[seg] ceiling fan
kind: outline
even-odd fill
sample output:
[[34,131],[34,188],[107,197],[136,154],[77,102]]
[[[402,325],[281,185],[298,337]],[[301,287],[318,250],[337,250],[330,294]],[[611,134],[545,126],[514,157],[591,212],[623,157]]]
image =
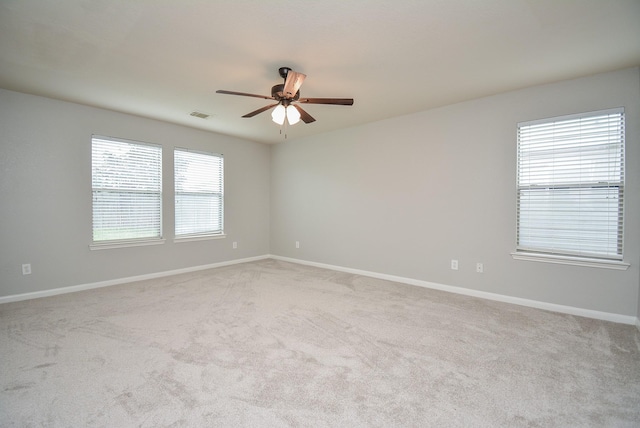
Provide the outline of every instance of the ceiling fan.
[[246,114],[241,117],[249,118],[268,110],[273,107],[276,107],[272,113],[272,120],[280,125],[284,124],[285,118],[290,125],[297,123],[300,119],[305,123],[310,123],[316,120],[299,106],[298,103],[317,104],[346,105],[353,105],[354,100],[351,98],[300,98],[300,93],[299,89],[307,75],[294,71],[288,67],[280,67],[279,72],[280,76],[284,79],[284,83],[275,85],[271,88],[271,96],[267,96],[247,93],[224,90],[217,90],[216,93],[254,97],[273,100],[278,102],[266,106]]

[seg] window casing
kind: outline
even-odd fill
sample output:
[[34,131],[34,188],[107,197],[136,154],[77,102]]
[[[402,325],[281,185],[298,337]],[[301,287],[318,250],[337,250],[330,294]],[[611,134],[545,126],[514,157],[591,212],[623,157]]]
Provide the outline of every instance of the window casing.
[[111,244],[132,244],[148,241],[162,241],[161,219],[162,197],[162,151],[161,146],[93,135],[92,140],[92,245]]
[[222,155],[177,148],[174,151],[175,210],[175,235],[177,239],[207,237],[216,237],[223,236],[224,188],[224,160]]
[[623,109],[619,108],[518,124],[517,173],[517,253],[537,253],[561,256],[618,261],[623,259],[624,175],[625,118]]

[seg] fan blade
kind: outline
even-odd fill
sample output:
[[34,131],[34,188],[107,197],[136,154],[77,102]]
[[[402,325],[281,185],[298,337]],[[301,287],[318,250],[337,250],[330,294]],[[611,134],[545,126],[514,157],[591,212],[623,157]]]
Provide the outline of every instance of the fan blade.
[[290,99],[294,97],[298,91],[303,82],[307,75],[290,70],[287,75],[283,91],[285,97]]
[[352,98],[301,98],[297,101],[301,103],[320,104],[345,105],[353,105],[354,101]]
[[244,118],[249,118],[261,113],[269,109],[278,105],[280,103],[276,103],[276,104],[269,105],[261,108],[257,110],[251,112],[242,116]]
[[246,96],[251,97],[255,97],[265,99],[275,99],[275,98],[267,96],[254,94],[239,92],[223,90],[217,90],[216,93],[234,95]]
[[315,119],[299,106],[296,104],[290,104],[292,105],[297,109],[300,114],[300,118],[307,124],[315,121]]

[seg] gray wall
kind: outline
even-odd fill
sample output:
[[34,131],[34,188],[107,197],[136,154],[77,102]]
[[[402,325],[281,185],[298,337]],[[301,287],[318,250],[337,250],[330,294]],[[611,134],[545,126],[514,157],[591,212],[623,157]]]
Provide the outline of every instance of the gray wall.
[[[521,90],[322,135],[269,146],[115,112],[0,90],[0,297],[177,269],[270,254],[399,276],[552,303],[633,316],[640,315],[640,74],[637,68]],[[515,247],[515,132],[516,122],[624,105],[627,115],[627,164],[625,261],[632,264],[627,272],[512,260],[510,253]],[[161,144],[164,148],[164,233],[167,240],[163,245],[91,251],[90,137],[93,133]],[[172,150],[175,145],[225,154],[225,197],[226,239],[173,244]],[[20,264],[31,262],[34,274],[22,276]],[[448,269],[453,257],[461,262],[458,272]],[[485,274],[475,274],[475,262],[484,262]],[[237,241],[240,247],[233,251],[231,242]]]
[[[7,91],[0,91],[0,296],[4,296],[166,271],[269,254],[269,190],[270,161],[269,146],[134,116]],[[91,251],[91,186],[90,151],[92,134],[97,134],[159,144],[163,145],[163,229],[166,242],[160,245]],[[172,152],[174,146],[184,147],[221,153],[225,155],[225,239],[177,243],[173,243],[173,173]],[[33,274],[24,276],[20,271],[22,263],[31,263]],[[232,241],[238,241],[238,249],[232,250]]]
[[[640,99],[639,70],[635,68],[516,91],[326,134],[279,144],[272,149],[271,224],[271,252],[281,256],[421,280],[539,301],[631,316],[638,315],[640,244]],[[516,127],[517,122],[620,106],[626,108],[627,132],[625,259],[632,267],[623,271],[513,260],[510,254],[515,248],[515,219]],[[475,262],[484,262],[485,274],[475,273]],[[450,269],[450,259],[459,259],[459,271]]]

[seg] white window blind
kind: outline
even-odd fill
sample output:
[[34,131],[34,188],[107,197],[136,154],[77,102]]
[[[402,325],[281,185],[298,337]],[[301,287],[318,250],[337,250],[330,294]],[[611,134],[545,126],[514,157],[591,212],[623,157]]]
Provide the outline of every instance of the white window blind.
[[174,152],[175,202],[175,236],[181,237],[219,235],[223,233],[223,155],[193,151],[177,148]]
[[517,250],[583,257],[623,260],[624,156],[625,127],[624,110],[621,108],[518,124],[517,171]]
[[160,146],[102,137],[92,136],[92,181],[93,203],[93,243],[161,238],[161,167],[162,150]]

